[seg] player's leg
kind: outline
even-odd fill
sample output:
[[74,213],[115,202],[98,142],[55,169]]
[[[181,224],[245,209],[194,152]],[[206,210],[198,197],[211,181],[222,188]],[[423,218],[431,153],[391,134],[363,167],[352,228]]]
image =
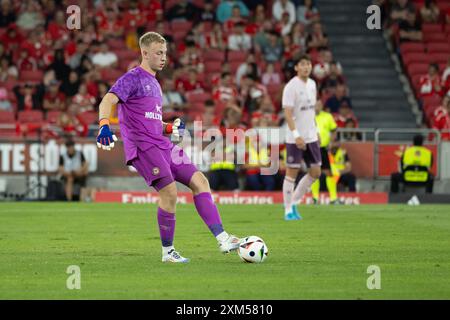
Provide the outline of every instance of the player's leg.
[[132,161],[132,165],[145,180],[148,185],[153,187],[158,191],[160,200],[157,212],[157,218],[160,234],[162,246],[162,262],[179,262],[184,263],[190,260],[180,256],[173,246],[176,218],[175,217],[177,194],[176,184],[171,172],[169,162],[168,164],[162,151],[159,148],[155,147],[143,152],[138,150],[138,157]]
[[321,165],[322,163],[320,149],[318,142],[308,143],[304,158],[306,164],[309,168],[307,174],[305,174],[299,182],[293,194],[293,202],[297,204],[301,201],[302,197],[307,193],[311,186],[316,180],[320,178],[321,172]]
[[295,207],[293,200],[293,196],[295,184],[296,179],[300,168],[303,155],[303,151],[294,144],[286,144],[286,174],[284,179],[282,188],[283,192],[284,212],[285,220],[297,220],[301,217],[296,216],[294,211]]
[[198,213],[211,232],[216,238],[219,244],[220,252],[227,253],[238,248],[240,243],[240,239],[234,236],[229,234],[224,230],[219,212],[213,200],[209,183],[204,174],[197,170],[196,166],[190,162],[190,160],[181,148],[175,146],[172,155],[174,154],[181,157],[182,161],[172,162],[171,165],[171,169],[175,180],[189,187],[193,193],[194,203]]

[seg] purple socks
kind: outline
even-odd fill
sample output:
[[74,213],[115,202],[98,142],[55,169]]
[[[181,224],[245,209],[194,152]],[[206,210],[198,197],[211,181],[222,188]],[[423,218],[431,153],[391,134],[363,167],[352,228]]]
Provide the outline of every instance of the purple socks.
[[157,216],[160,233],[160,237],[162,242],[162,246],[165,247],[169,247],[173,245],[176,217],[175,219],[175,214],[171,213],[168,212],[158,207],[158,211]]
[[205,192],[194,196],[194,202],[197,210],[200,216],[213,234],[215,237],[224,231],[219,213],[216,206],[213,201],[211,193]]

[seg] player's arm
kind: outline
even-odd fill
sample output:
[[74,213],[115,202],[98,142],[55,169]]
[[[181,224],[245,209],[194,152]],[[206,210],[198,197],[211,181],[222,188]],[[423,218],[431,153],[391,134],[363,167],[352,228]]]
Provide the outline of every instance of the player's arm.
[[117,141],[117,137],[114,135],[110,129],[109,116],[110,118],[112,106],[119,102],[119,98],[115,94],[108,92],[103,98],[99,106],[99,133],[97,137],[97,146],[105,150],[111,150],[114,146],[114,142]]
[[289,129],[292,133],[296,142],[297,147],[301,149],[305,149],[306,145],[303,139],[301,138],[296,126],[295,122],[293,118],[293,107],[285,106],[284,106],[284,115]]

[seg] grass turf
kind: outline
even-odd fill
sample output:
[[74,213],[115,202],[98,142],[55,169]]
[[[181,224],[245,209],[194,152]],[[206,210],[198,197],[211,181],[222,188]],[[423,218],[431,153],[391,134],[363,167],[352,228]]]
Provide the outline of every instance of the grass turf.
[[[309,206],[301,208],[304,221],[283,221],[281,205],[228,205],[219,207],[224,225],[229,232],[239,235],[258,235],[266,241],[270,255],[263,264],[248,264],[241,262],[236,253],[228,255],[219,254],[216,242],[196,213],[193,205],[178,205],[175,245],[182,255],[191,258],[191,263],[185,265],[161,263],[161,251],[156,219],[156,205],[55,203],[1,203],[0,208],[0,299],[279,299],[450,299],[450,206],[427,206],[409,207],[404,205],[356,206]],[[66,286],[68,265],[78,265],[81,269],[81,290],[68,290]],[[366,285],[369,265],[378,265],[381,270],[381,290],[368,290]]]

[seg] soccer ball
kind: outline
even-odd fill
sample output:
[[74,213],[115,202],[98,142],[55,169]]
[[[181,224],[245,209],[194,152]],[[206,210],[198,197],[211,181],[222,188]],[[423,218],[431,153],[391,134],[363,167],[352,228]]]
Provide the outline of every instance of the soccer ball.
[[249,236],[244,239],[240,246],[238,250],[238,254],[242,261],[249,263],[259,263],[263,262],[266,258],[268,254],[268,250],[267,246],[262,239],[256,236]]

